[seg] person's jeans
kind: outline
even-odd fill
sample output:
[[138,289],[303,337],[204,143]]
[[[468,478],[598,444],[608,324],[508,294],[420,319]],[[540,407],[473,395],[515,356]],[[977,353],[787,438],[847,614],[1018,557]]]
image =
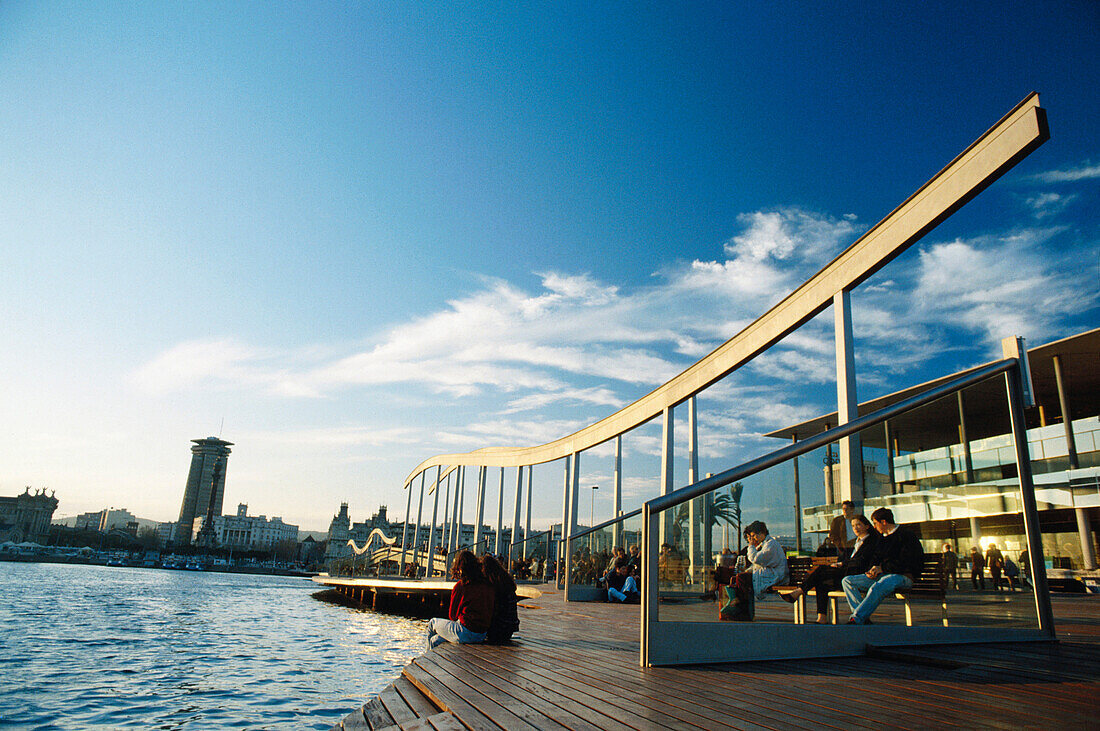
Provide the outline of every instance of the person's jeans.
[[[866,624],[868,619],[882,601],[899,589],[909,589],[912,585],[912,581],[908,576],[901,574],[885,574],[876,579],[870,579],[864,573],[845,577],[842,581],[842,587],[852,612],[852,619],[857,624]],[[861,595],[866,591],[866,596]]]
[[458,644],[471,644],[484,642],[488,633],[472,632],[460,623],[443,618],[431,618],[428,625],[427,647],[428,651],[444,642],[450,642]]
[[628,576],[623,586],[621,591],[613,588],[609,587],[607,591],[609,598],[619,602],[625,602],[630,594],[641,594],[634,576]]

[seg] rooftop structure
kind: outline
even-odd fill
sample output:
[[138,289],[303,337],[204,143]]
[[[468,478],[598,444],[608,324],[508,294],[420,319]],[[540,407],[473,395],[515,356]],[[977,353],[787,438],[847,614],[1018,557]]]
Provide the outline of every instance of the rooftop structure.
[[202,527],[204,518],[209,527],[207,537],[212,538],[213,520],[222,513],[227,462],[231,443],[212,436],[204,439],[193,439],[192,458],[176,530],[175,541],[182,544],[190,543],[193,535]]

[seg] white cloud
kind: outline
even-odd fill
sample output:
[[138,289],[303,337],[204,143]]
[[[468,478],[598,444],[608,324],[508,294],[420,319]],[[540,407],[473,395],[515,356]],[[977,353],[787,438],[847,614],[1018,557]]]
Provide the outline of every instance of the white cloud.
[[1076,194],[1066,195],[1050,192],[1037,194],[1028,198],[1024,201],[1030,207],[1037,218],[1043,218],[1057,214],[1063,210],[1078,197]]
[[1045,183],[1052,184],[1100,178],[1100,164],[1084,163],[1076,167],[1064,170],[1058,170],[1048,171],[1035,175],[1034,179]]

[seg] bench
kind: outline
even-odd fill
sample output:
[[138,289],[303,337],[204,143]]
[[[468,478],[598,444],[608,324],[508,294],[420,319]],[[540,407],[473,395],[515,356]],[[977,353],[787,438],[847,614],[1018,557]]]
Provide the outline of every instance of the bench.
[[[949,626],[946,599],[946,578],[943,571],[943,554],[926,554],[920,575],[915,577],[913,586],[909,590],[896,592],[894,598],[904,602],[906,626],[913,626],[912,597],[932,597],[939,601],[941,608],[941,622],[944,627]],[[821,563],[830,563],[836,559],[830,558],[822,559],[814,558],[797,557],[788,559],[791,581],[790,585],[776,586],[771,588],[779,594],[791,593],[813,567]],[[847,597],[842,591],[829,591],[830,620],[832,624],[839,624],[839,601]],[[794,604],[794,622],[800,624],[807,622],[805,604],[807,596],[816,595],[812,589]]]

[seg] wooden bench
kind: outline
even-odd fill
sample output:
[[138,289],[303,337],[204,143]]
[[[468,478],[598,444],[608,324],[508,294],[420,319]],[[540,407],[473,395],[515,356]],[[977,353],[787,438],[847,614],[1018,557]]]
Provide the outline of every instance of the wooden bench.
[[[909,590],[895,592],[894,598],[904,602],[906,626],[913,626],[912,597],[932,597],[939,601],[941,608],[941,622],[944,627],[949,627],[946,598],[946,578],[943,571],[943,554],[926,554],[920,575],[915,577],[913,586]],[[836,558],[815,558],[795,557],[787,560],[791,576],[790,585],[771,587],[776,593],[785,594],[792,592],[806,575],[815,566],[822,563],[832,563]],[[832,624],[839,624],[839,601],[847,598],[843,591],[829,591],[830,620]],[[806,623],[806,612],[805,605],[807,596],[816,596],[816,592],[812,590],[798,599],[794,606],[794,623]]]

